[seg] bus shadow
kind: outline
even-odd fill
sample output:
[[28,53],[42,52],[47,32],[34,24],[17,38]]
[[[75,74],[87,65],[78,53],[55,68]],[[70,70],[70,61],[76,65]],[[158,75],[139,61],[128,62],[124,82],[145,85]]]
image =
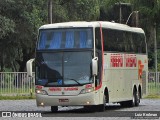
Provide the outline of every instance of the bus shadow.
[[[83,107],[78,109],[74,108],[76,109],[66,110],[61,110],[61,109],[58,111],[53,113],[50,111],[46,111],[41,114],[46,115],[50,115],[54,114],[54,116],[59,116],[61,114],[65,114],[66,116],[70,116],[70,112],[73,116],[73,114],[80,114],[78,115],[83,114],[84,116],[84,114],[88,115],[86,114],[95,113],[101,113],[97,111],[96,112],[96,107],[95,110],[83,108]],[[118,105],[106,105],[104,113],[105,111],[106,113],[109,112],[114,112],[114,111],[123,109],[125,107],[121,107],[121,106],[117,104]]]
[[[77,108],[69,110],[65,109],[67,110],[63,109],[64,110],[60,109],[59,111],[53,113],[50,111],[46,111],[42,112],[42,117],[123,117],[127,115],[130,117],[130,116],[134,116],[135,112],[136,111],[132,110],[134,111],[130,110],[129,111],[125,108],[132,108],[130,107],[122,107],[119,105],[109,105],[108,107],[108,105],[105,107],[105,111],[104,112],[100,112],[89,110],[86,109],[82,107],[83,108],[78,108],[77,110]],[[142,106],[140,105],[139,107],[143,107],[143,104]]]

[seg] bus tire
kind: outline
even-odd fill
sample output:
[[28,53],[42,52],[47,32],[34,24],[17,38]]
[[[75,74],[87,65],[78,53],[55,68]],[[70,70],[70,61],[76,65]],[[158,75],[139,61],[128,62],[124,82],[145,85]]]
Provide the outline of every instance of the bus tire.
[[88,106],[84,106],[84,109],[88,112],[95,112],[96,108],[95,105],[90,105]]
[[140,95],[138,90],[136,93],[136,94],[135,98],[136,96],[135,101],[135,106],[139,106],[140,100]]
[[129,107],[133,107],[136,106],[137,101],[139,101],[137,95],[138,97],[136,90],[134,88],[132,100],[128,101],[128,105]]
[[97,112],[104,112],[105,111],[106,101],[106,95],[104,93],[103,100],[103,104],[97,105],[97,106],[96,109],[97,107]]
[[58,111],[58,106],[51,106],[51,112],[53,112],[53,113]]
[[123,107],[128,107],[128,102],[130,101],[122,101],[124,102],[120,102],[120,105]]

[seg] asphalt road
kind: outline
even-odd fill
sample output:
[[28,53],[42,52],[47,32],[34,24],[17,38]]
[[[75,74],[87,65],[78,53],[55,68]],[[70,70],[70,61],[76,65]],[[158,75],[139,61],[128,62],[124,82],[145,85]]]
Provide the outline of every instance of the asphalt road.
[[[114,119],[118,118],[126,120],[126,118],[132,119],[130,118],[133,117],[136,119],[137,115],[139,118],[141,114],[144,117],[149,116],[151,120],[152,119],[152,115],[157,115],[159,118],[160,114],[160,99],[142,99],[140,104],[138,107],[126,108],[122,107],[118,104],[108,104],[107,103],[105,112],[92,112],[86,111],[83,107],[79,106],[63,107],[59,107],[59,111],[56,113],[51,113],[50,108],[51,107],[37,107],[36,104],[35,100],[0,100],[0,110],[1,112],[6,111],[12,111],[20,113],[22,112],[25,113],[29,112],[40,113],[42,114],[42,117],[46,117],[50,118],[57,117],[64,117],[65,119],[66,120],[72,120],[71,118],[75,117],[79,117],[84,120],[83,117],[91,118],[91,117],[97,120],[100,118],[106,119],[107,118]],[[156,118],[157,120],[157,117],[153,117],[153,119]]]

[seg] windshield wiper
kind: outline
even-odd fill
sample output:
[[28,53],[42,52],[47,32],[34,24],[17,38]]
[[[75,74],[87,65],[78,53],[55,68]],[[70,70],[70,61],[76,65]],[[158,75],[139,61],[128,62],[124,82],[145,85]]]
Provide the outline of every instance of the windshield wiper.
[[[77,83],[79,86],[83,86],[84,85],[80,83],[75,79],[67,78],[63,78],[66,79],[71,80]],[[48,84],[53,82],[54,81],[49,81],[43,86],[47,86]]]
[[[59,79],[57,78],[52,78],[52,79],[47,81],[44,85],[45,86],[46,86],[50,83],[57,83],[58,82],[53,80],[55,79]],[[62,79],[61,77],[60,79]],[[57,84],[55,84],[55,85],[56,85]]]
[[53,83],[49,81],[45,84],[43,85],[46,86],[50,83]]
[[66,78],[63,79],[68,79],[73,81],[77,83],[79,86],[83,86],[83,84],[79,83],[76,79]]

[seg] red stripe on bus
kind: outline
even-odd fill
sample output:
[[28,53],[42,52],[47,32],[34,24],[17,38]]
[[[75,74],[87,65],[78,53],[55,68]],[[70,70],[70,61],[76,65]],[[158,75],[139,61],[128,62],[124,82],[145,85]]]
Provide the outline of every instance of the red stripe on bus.
[[99,85],[94,89],[96,90],[100,89],[102,86],[102,81],[103,77],[102,79],[103,75],[104,70],[103,72],[103,70],[104,66],[103,68],[104,62],[104,42],[102,28],[101,23],[99,21],[100,27],[101,38],[102,50],[102,68],[101,72],[102,70],[101,75],[100,85]]

